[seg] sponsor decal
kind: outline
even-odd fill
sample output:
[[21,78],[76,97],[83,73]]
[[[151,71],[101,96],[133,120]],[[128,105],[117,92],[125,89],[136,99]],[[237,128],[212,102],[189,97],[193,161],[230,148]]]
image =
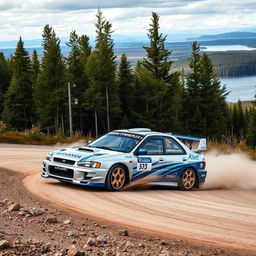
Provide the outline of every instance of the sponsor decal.
[[57,152],[53,155],[57,156],[56,155],[69,157],[72,158],[79,159],[83,156],[75,154],[71,153],[61,152]]
[[143,140],[142,139],[146,136],[142,135],[133,133],[121,132],[117,132],[115,131],[108,134],[115,135],[131,138]]
[[194,160],[199,160],[199,155],[198,154],[194,154],[190,153],[189,155],[189,159]]
[[138,157],[137,160],[137,170],[140,171],[150,171],[152,168],[152,159],[149,157]]

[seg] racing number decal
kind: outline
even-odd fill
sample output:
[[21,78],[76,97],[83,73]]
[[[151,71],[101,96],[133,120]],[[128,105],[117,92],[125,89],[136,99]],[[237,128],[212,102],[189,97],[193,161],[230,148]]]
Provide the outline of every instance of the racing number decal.
[[152,161],[150,157],[138,157],[137,166],[137,170],[142,171],[150,171],[152,168]]

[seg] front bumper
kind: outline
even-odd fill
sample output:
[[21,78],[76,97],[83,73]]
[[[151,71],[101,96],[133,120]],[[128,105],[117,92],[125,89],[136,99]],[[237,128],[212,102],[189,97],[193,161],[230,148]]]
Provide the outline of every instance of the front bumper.
[[107,174],[108,170],[106,169],[89,168],[81,167],[74,165],[62,164],[62,163],[45,160],[44,160],[42,164],[42,171],[41,176],[45,178],[52,178],[76,184],[91,186],[104,187],[105,185],[105,181]]

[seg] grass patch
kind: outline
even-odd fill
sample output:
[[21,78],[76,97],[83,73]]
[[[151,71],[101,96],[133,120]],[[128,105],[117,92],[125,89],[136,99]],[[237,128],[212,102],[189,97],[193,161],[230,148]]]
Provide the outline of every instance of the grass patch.
[[86,142],[91,138],[87,137],[83,137],[79,135],[76,135],[72,138],[61,135],[57,135],[55,136],[41,133],[33,132],[24,132],[6,131],[0,133],[0,143],[22,144],[39,145],[54,145],[58,143],[65,144],[73,143],[78,141],[81,140]]
[[223,154],[240,153],[244,153],[250,157],[251,159],[256,160],[256,148],[250,147],[243,141],[238,142],[234,143],[221,143],[214,141],[210,140],[207,144],[207,151],[216,150],[221,153]]

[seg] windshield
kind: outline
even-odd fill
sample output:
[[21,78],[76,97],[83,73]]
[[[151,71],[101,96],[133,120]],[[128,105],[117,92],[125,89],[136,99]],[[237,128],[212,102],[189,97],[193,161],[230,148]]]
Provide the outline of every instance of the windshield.
[[88,146],[93,147],[105,149],[127,153],[132,151],[135,147],[140,142],[143,137],[139,135],[127,133],[123,134],[122,133],[112,132],[100,138],[94,142],[93,142]]

